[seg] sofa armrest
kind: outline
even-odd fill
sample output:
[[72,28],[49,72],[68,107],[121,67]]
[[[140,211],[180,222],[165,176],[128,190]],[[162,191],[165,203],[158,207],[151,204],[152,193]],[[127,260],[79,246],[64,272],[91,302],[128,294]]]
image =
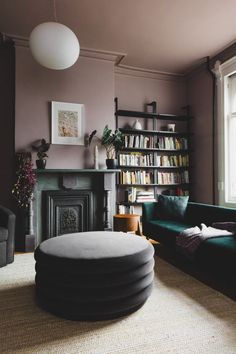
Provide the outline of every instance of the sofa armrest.
[[159,203],[155,202],[146,202],[142,204],[142,221],[143,223],[148,222],[148,221],[153,220],[154,216],[155,213],[154,213],[156,206]]
[[8,231],[7,248],[7,262],[10,263],[12,262],[14,258],[15,240],[15,218],[16,218],[14,213],[8,209],[0,205],[0,226],[4,227],[9,230]]

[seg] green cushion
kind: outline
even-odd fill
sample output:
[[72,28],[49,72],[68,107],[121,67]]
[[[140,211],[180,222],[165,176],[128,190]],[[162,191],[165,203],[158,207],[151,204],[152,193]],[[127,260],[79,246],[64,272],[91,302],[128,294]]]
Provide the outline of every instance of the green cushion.
[[187,206],[189,197],[187,196],[173,196],[159,195],[158,198],[158,203],[157,210],[158,218],[166,220],[180,220],[178,221],[184,220],[185,213]]
[[147,235],[156,240],[166,245],[173,247],[175,247],[176,236],[182,231],[190,227],[191,227],[191,225],[184,223],[176,221],[168,220],[151,220],[146,224],[145,231],[145,235]]

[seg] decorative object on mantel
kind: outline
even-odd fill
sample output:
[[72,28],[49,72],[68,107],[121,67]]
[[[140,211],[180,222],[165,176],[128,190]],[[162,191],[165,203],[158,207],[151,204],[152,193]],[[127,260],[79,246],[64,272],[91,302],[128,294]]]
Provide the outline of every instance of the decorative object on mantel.
[[36,176],[33,170],[33,166],[30,152],[17,153],[17,164],[16,181],[12,189],[12,193],[16,200],[18,206],[21,210],[21,224],[26,224],[27,226],[24,231],[25,233],[25,252],[31,252],[35,250],[36,244],[36,237],[34,233],[33,220],[33,210],[34,188],[36,184]]
[[98,156],[98,147],[99,146],[95,145],[94,150],[94,167],[95,169],[99,169]]
[[45,169],[46,165],[46,158],[49,156],[45,153],[49,150],[50,146],[50,143],[47,143],[45,139],[41,139],[36,145],[32,145],[32,147],[36,152],[37,150],[37,155],[38,159],[36,161],[36,165],[38,169]]
[[12,189],[12,193],[17,202],[18,207],[27,209],[29,206],[31,199],[32,201],[33,195],[34,187],[36,183],[36,176],[33,170],[33,165],[31,159],[31,153],[29,152],[17,153],[17,162],[16,181]]
[[137,118],[132,127],[132,128],[138,130],[142,130],[142,126],[139,120]]
[[84,104],[71,103],[59,102],[51,101],[51,143],[54,144],[77,145],[84,145]]
[[56,11],[56,5],[55,0],[53,0],[54,10],[54,22],[46,22],[40,24],[34,28],[30,35],[29,44],[31,52],[35,60],[41,65],[47,68],[57,70],[62,70],[71,67],[77,60],[79,56],[80,51],[80,47],[79,42],[76,36],[72,30],[66,26],[62,24],[58,23]]
[[90,135],[88,139],[88,144],[90,145],[93,138],[95,137],[100,140],[101,145],[105,147],[107,159],[106,160],[106,164],[108,169],[115,169],[117,166],[117,162],[116,155],[117,151],[121,149],[124,145],[124,140],[123,135],[119,129],[117,129],[113,132],[112,130],[108,128],[107,124],[104,128],[103,133],[101,139],[96,136],[97,130],[94,130]]

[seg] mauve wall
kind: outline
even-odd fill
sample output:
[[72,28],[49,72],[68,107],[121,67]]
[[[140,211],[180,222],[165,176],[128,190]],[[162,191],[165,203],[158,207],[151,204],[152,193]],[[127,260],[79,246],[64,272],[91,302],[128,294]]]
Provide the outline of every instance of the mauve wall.
[[156,79],[132,76],[115,73],[115,93],[119,100],[119,105],[121,109],[126,109],[143,111],[145,102],[157,101],[157,108],[159,113],[165,113],[178,114],[182,112],[180,108],[186,104],[186,84],[184,79],[172,79],[168,80]]
[[191,74],[187,80],[187,100],[194,118],[192,122],[192,129],[193,133],[192,142],[192,146],[193,150],[192,155],[192,162],[193,168],[192,172],[193,192],[193,199],[198,202],[213,204],[213,167],[212,144],[212,89],[213,91],[212,82],[212,78],[209,72],[204,67]]
[[[114,115],[114,72],[113,63],[108,61],[80,57],[77,63],[69,69],[60,71],[49,70],[42,67],[33,60],[28,48],[20,47],[16,47],[16,112],[15,141],[16,151],[28,149],[35,140],[43,138],[50,142],[50,101],[56,101],[78,103],[83,103],[85,106],[85,133],[90,133],[93,129],[97,129],[100,135],[106,123],[114,129],[115,124]],[[49,156],[47,164],[47,168],[82,168],[91,166],[93,158],[92,148],[88,149],[82,146],[58,145],[52,145],[48,153]],[[103,151],[100,155],[101,168],[104,164]]]

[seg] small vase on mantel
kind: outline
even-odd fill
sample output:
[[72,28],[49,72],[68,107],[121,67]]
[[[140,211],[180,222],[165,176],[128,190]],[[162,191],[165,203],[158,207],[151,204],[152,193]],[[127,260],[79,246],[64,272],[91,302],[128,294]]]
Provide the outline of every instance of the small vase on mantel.
[[99,156],[98,153],[98,148],[97,144],[94,148],[94,169],[99,169],[98,156]]
[[45,159],[37,159],[36,162],[37,169],[45,169],[47,160]]

